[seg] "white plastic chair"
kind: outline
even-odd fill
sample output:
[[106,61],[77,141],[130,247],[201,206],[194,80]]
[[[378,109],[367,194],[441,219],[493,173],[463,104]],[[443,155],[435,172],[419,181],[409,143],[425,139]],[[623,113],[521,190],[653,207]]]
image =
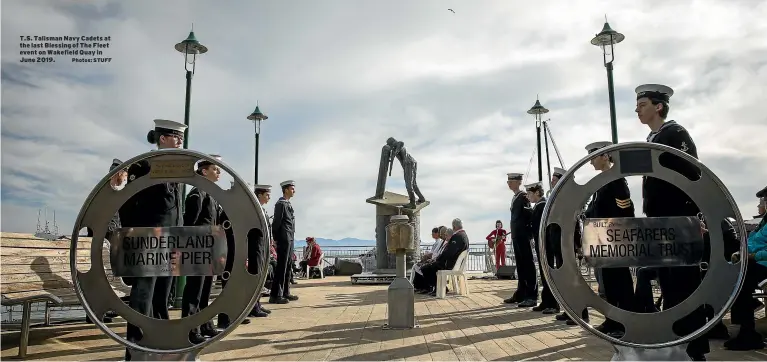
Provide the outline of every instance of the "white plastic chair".
[[464,250],[458,257],[452,270],[441,270],[437,272],[437,279],[436,294],[437,298],[444,299],[449,277],[452,282],[453,287],[458,295],[468,296],[470,294],[467,283],[466,270],[468,258],[468,250]]
[[321,278],[324,278],[324,273],[322,265],[323,265],[324,257],[324,252],[322,252],[320,256],[318,265],[314,266],[311,266],[307,263],[306,271],[305,276],[306,274],[306,279],[310,279],[311,274],[310,273],[311,269],[314,268],[320,269],[319,270]]

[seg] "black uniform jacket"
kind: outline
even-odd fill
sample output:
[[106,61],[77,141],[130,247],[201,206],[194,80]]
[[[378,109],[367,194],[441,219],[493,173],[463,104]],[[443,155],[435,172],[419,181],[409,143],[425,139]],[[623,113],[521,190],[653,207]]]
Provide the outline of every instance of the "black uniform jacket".
[[530,225],[530,229],[533,237],[537,244],[539,240],[540,224],[542,219],[543,213],[546,203],[546,198],[542,197],[534,206],[533,205]]
[[191,192],[186,196],[184,211],[184,226],[220,225],[221,209],[218,203],[207,193],[194,187]]
[[294,240],[295,228],[294,210],[290,202],[281,197],[275,205],[275,209],[272,230],[276,248],[284,247],[284,244],[289,244],[289,242]]
[[519,191],[512,200],[511,210],[510,229],[512,239],[520,238],[525,239],[529,239],[529,232],[530,234],[529,226],[532,213],[532,209],[530,207],[530,203],[524,191]]
[[[163,183],[149,187],[139,192],[128,200],[120,209],[119,216],[123,227],[161,227],[182,226],[183,222],[181,217],[182,189],[179,183]],[[131,165],[128,169],[128,184],[140,177],[148,174],[150,170],[150,165],[148,161],[144,160]]]
[[[696,216],[699,210],[686,193],[668,182],[650,177],[645,177],[643,181],[643,212],[649,217],[678,216]],[[696,158],[698,157],[696,145],[685,128],[673,121],[667,121],[657,133],[648,136],[648,142],[658,143],[678,149]],[[700,173],[698,169],[689,163],[673,155],[665,154],[660,159],[661,164],[693,180],[697,179]]]
[[454,267],[458,257],[462,252],[468,249],[469,241],[467,234],[462,229],[452,235],[448,241],[442,253],[437,258],[435,262],[440,270],[450,270]]
[[630,196],[630,191],[627,182],[625,178],[620,178],[609,183],[598,190],[595,194],[587,208],[585,214],[586,218],[606,218],[631,217],[635,217],[635,208]]

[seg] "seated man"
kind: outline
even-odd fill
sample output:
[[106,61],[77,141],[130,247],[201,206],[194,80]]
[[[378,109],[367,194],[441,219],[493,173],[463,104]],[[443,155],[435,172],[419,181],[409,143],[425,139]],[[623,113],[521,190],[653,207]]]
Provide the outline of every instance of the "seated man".
[[[761,281],[767,279],[767,229],[764,219],[748,238],[748,255],[741,257],[738,252],[733,254],[732,261],[736,262],[741,259],[747,263],[746,273],[741,291],[735,300],[730,312],[733,324],[740,324],[740,329],[738,335],[724,343],[725,348],[731,350],[750,350],[761,349],[765,347],[764,338],[755,328],[754,305],[752,293]],[[767,194],[767,187],[758,193],[756,197],[762,197]]]
[[428,264],[421,268],[426,284],[431,288],[429,295],[436,296],[437,271],[441,270],[452,270],[455,265],[460,254],[464,251],[468,249],[469,243],[468,237],[463,229],[463,225],[461,220],[457,218],[452,221],[454,231],[444,249],[433,263]]
[[[320,247],[316,242],[315,237],[306,237],[306,246],[303,252],[303,260],[299,262],[299,267],[302,273],[306,273],[307,269],[307,266],[316,267],[322,267],[321,262],[322,251]],[[311,276],[306,274],[305,276],[308,280]]]

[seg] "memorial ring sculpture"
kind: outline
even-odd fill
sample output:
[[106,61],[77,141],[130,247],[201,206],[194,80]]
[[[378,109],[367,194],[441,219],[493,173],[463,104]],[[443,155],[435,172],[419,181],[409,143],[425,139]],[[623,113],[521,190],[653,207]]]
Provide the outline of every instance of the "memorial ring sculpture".
[[[151,172],[132,181],[124,189],[117,191],[108,186],[109,180],[119,169],[110,172],[97,184],[84,203],[75,222],[70,251],[70,264],[75,291],[86,313],[105,334],[134,351],[133,359],[161,360],[193,360],[203,348],[223,338],[238,326],[255,304],[265,281],[268,264],[264,262],[258,274],[253,276],[245,268],[249,232],[253,229],[258,229],[262,235],[269,235],[268,225],[262,209],[247,185],[229,166],[210,156],[196,151],[173,149],[153,151],[139,155],[127,161],[126,166],[145,160],[151,164]],[[228,214],[234,236],[233,268],[229,277],[227,286],[209,306],[188,317],[172,320],[159,320],[142,315],[120,300],[112,290],[105,273],[102,254],[103,242],[110,219],[129,198],[148,187],[168,182],[175,182],[193,185],[212,196]],[[228,328],[216,336],[200,344],[192,344],[187,336],[191,330],[214,318],[219,313],[225,313],[233,319]],[[129,341],[115,333],[101,321],[101,317],[110,310],[114,311],[130,323],[142,329],[143,336],[139,344]],[[224,190],[212,182],[194,172],[195,162],[205,160],[234,176],[232,189]],[[88,226],[93,232],[90,270],[84,273],[77,270],[77,248],[79,230]],[[268,250],[268,238],[261,238],[263,250]],[[223,231],[221,227],[207,226],[219,235]],[[156,228],[159,229],[189,229],[188,227]],[[129,228],[122,228],[120,232],[130,232]],[[179,272],[180,266],[173,275],[184,275]],[[206,275],[212,275],[212,270],[208,270]],[[144,353],[143,358],[136,355]]]
[[[720,321],[740,291],[745,273],[746,263],[733,264],[724,258],[723,233],[720,223],[728,217],[735,216],[742,256],[747,252],[746,231],[739,209],[730,193],[712,171],[690,155],[668,146],[652,143],[632,142],[608,146],[586,156],[569,169],[554,189],[544,210],[540,228],[540,237],[543,241],[557,225],[560,229],[563,266],[555,270],[547,263],[545,246],[538,250],[545,265],[542,269],[555,297],[573,320],[592,333],[616,345],[641,350],[655,349],[677,346],[697,338]],[[656,313],[634,313],[612,306],[595,293],[582,277],[578,269],[574,249],[574,229],[582,207],[591,195],[610,182],[626,176],[649,176],[669,182],[684,191],[696,204],[707,221],[710,240],[710,262],[704,266],[708,271],[697,290],[683,302],[669,309]],[[705,325],[687,336],[679,336],[672,331],[673,324],[704,304],[711,306],[716,314]],[[587,307],[591,307],[625,326],[625,334],[618,339],[600,332],[581,318],[581,311]],[[599,174],[584,185],[577,184],[574,180],[574,172],[598,156],[609,152],[613,159],[614,167]],[[701,177],[693,181],[675,171],[661,165],[660,158],[664,154],[671,154],[689,162],[700,170]],[[624,222],[650,223],[673,218],[626,218]],[[674,259],[675,265],[689,265]],[[665,262],[659,259],[653,262]]]

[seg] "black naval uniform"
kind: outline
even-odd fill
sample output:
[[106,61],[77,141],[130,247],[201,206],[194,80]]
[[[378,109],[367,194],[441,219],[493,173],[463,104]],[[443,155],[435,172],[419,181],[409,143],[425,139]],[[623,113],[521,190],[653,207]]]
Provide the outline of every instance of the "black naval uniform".
[[294,246],[295,223],[293,207],[289,201],[282,196],[275,205],[274,219],[272,229],[277,255],[277,266],[275,271],[270,294],[270,302],[279,302],[286,298],[292,297],[290,293],[290,272],[292,261],[292,253]]
[[[195,187],[191,191],[187,196],[185,201],[184,216],[184,226],[203,226],[220,225],[220,206],[212,197],[205,192]],[[197,313],[208,305],[210,297],[213,279],[213,276],[186,276],[186,284],[182,296],[182,318]],[[210,322],[203,325],[198,329],[190,332],[190,341],[198,340],[198,343],[204,341],[201,335],[214,336],[218,334]]]
[[[164,183],[151,186],[139,192],[128,200],[120,209],[119,216],[123,227],[171,227],[182,226],[181,208],[182,198],[182,187],[177,183]],[[131,277],[132,285],[130,294],[129,305],[138,312],[157,319],[168,319],[168,302],[172,277]],[[150,165],[148,161],[144,160],[129,166],[127,184],[149,173]],[[142,334],[138,327],[128,324],[126,336],[129,340],[136,341],[140,339]]]
[[[685,192],[668,182],[650,177],[645,177],[642,186],[644,202],[643,208],[646,215],[652,217],[695,216],[700,212],[698,208]],[[663,309],[669,309],[687,299],[699,286],[701,281],[699,266],[658,267],[658,277],[663,297]],[[668,121],[656,132],[651,133],[647,138],[648,142],[659,143],[676,148],[696,158],[698,157],[696,146],[686,129],[674,121]],[[683,335],[689,334],[706,324],[705,312],[702,307],[678,323],[678,334]],[[697,178],[698,171],[694,166],[679,158],[670,156],[667,160],[661,160],[667,167],[691,178]],[[689,342],[687,349],[687,353],[694,358],[702,357],[710,351],[708,340],[705,335]]]
[[529,228],[531,213],[530,203],[524,191],[519,191],[515,195],[512,201],[510,227],[515,258],[517,267],[518,287],[516,291],[508,302],[512,303],[521,302],[528,300],[537,300],[537,278],[530,239],[530,232]]
[[[595,194],[585,213],[586,218],[635,218],[635,209],[631,199],[629,187],[625,178],[619,178],[600,188]],[[604,285],[605,299],[612,305],[627,311],[635,311],[633,300],[634,296],[634,287],[631,272],[628,267],[604,267],[602,271],[602,281]],[[606,317],[605,322],[596,328],[604,333],[619,332],[621,328],[620,324]]]
[[[537,308],[542,311],[549,308],[558,310],[559,306],[551,291],[543,273],[543,267],[544,263],[541,260],[541,253],[537,252],[539,267],[539,272],[541,277],[543,288],[541,295],[541,303]],[[531,220],[531,230],[535,244],[536,250],[540,250],[540,241],[539,239],[540,225],[546,203],[546,197],[543,197],[533,206]],[[556,265],[561,265],[562,261],[561,253],[557,254],[550,240],[544,240],[546,251],[546,260],[550,266],[556,268]]]

